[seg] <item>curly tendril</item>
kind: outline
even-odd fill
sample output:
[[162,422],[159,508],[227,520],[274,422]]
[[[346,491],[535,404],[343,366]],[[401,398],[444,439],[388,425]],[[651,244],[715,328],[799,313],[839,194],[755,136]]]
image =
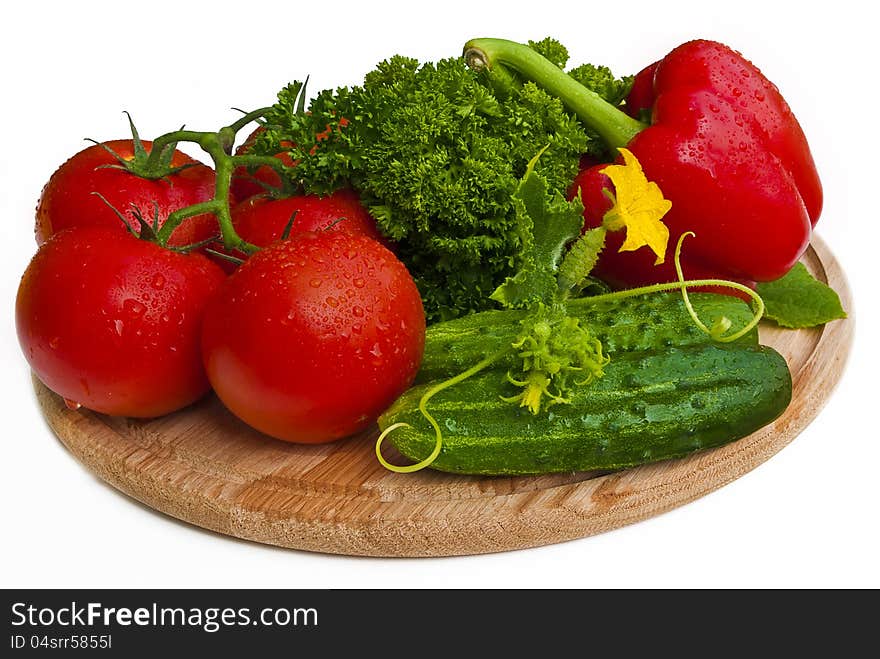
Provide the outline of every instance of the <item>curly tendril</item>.
[[[587,298],[592,301],[605,301],[621,299],[659,292],[681,290],[683,300],[687,311],[697,327],[716,341],[724,343],[735,341],[752,331],[763,317],[765,306],[764,301],[757,292],[738,282],[722,279],[706,279],[684,280],[680,259],[683,240],[689,236],[695,236],[695,232],[687,231],[679,237],[674,254],[674,262],[678,281],[656,284],[599,295]],[[723,316],[715,319],[710,327],[701,321],[693,307],[687,292],[688,287],[721,287],[733,289],[747,294],[755,304],[752,319],[743,327],[732,334],[724,335],[731,328],[731,321]]]
[[381,453],[381,446],[384,439],[393,431],[403,427],[412,427],[407,423],[403,422],[395,423],[388,427],[378,436],[375,447],[375,452],[378,460],[386,469],[398,473],[411,473],[427,467],[436,459],[442,449],[442,432],[436,420],[427,410],[427,403],[434,395],[471,377],[491,365],[509,351],[513,349],[512,346],[506,346],[493,355],[484,359],[465,371],[433,386],[420,399],[418,407],[420,412],[433,428],[435,433],[435,444],[431,453],[424,459],[414,464],[401,466],[390,464]]
[[[764,313],[765,305],[759,294],[746,286],[737,282],[721,279],[707,279],[685,280],[680,261],[681,250],[684,238],[696,235],[692,232],[685,232],[678,241],[673,255],[678,281],[635,288],[591,297],[592,301],[607,301],[666,291],[680,290],[687,312],[699,329],[718,342],[733,342],[752,331],[758,324]],[[418,409],[435,431],[435,446],[428,456],[415,464],[400,466],[389,463],[381,453],[382,442],[391,432],[411,425],[404,422],[395,423],[386,428],[377,438],[375,452],[380,463],[391,471],[399,473],[411,473],[429,467],[440,454],[443,442],[443,436],[439,424],[427,409],[428,402],[436,394],[469,378],[490,366],[508,352],[523,347],[519,344],[507,346],[461,373],[431,387],[420,398]],[[747,294],[755,304],[752,320],[733,334],[726,334],[731,328],[731,320],[723,316],[714,319],[711,326],[707,326],[698,316],[690,300],[687,288],[698,287],[727,287]],[[565,399],[560,397],[555,401],[565,403]],[[527,383],[514,381],[519,386]],[[544,386],[544,392],[549,394]]]

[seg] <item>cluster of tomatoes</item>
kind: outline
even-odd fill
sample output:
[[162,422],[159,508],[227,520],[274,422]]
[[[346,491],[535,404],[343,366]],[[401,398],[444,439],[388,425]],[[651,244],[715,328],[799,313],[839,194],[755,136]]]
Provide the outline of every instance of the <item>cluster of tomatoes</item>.
[[251,427],[282,440],[306,443],[325,442],[347,437],[367,427],[413,382],[424,348],[425,318],[418,289],[354,192],[343,190],[325,197],[298,195],[279,198],[265,192],[278,176],[271,168],[236,172],[230,193],[231,215],[238,236],[260,249],[235,266],[204,246],[218,235],[217,219],[209,213],[188,218],[163,240],[156,239],[166,218],[175,210],[205,202],[215,195],[215,170],[175,149],[165,176],[146,178],[129,165],[148,155],[152,144],[135,139],[96,144],[74,155],[51,176],[38,202],[36,221],[38,250],[22,277],[16,303],[16,327],[23,352],[37,378],[71,405],[110,415],[148,418],[168,414],[194,403],[213,389],[227,408]]

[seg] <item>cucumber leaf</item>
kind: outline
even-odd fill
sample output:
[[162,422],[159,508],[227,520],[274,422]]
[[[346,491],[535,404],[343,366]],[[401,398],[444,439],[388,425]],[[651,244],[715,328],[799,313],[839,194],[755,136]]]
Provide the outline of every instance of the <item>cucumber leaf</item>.
[[806,328],[819,326],[833,320],[848,317],[836,292],[824,283],[813,277],[802,263],[797,263],[786,275],[772,282],[759,283],[756,288],[766,305],[765,316],[783,327],[790,328]]
[[539,304],[551,304],[556,301],[559,291],[556,278],[557,270],[567,244],[578,236],[583,225],[583,205],[579,198],[568,202],[559,192],[550,193],[548,183],[534,168],[545,147],[529,164],[523,177],[519,183],[513,197],[517,220],[517,231],[521,247],[519,268],[515,275],[506,279],[490,297],[504,306],[510,308],[524,308]]

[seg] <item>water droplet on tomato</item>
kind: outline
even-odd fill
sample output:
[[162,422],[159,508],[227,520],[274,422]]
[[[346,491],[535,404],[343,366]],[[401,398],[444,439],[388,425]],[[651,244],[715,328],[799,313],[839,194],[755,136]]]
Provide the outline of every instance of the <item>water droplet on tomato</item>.
[[309,283],[310,286],[314,288],[319,288],[322,284],[323,283],[322,279],[318,278],[312,278]]
[[56,336],[49,341],[49,346],[52,350],[57,349],[60,343],[60,337]]
[[364,284],[366,283],[364,279],[360,277],[357,277],[352,280],[352,284],[357,288],[362,288],[366,285]]
[[116,332],[118,336],[122,336],[124,328],[124,324],[122,320],[115,320],[114,323],[114,327]]
[[79,410],[82,406],[82,404],[77,402],[70,399],[65,398],[64,400],[65,406],[69,409],[74,411]]
[[164,277],[161,273],[157,273],[153,278],[151,283],[154,289],[160,290],[164,287],[165,281]]
[[354,305],[351,310],[352,314],[356,317],[361,318],[364,316],[364,309],[358,305]]
[[388,330],[390,326],[389,321],[384,308],[380,308],[377,313],[375,320],[376,329],[382,332]]
[[334,308],[338,307],[339,303],[338,299],[333,297],[334,296],[328,296],[325,301],[328,305]]

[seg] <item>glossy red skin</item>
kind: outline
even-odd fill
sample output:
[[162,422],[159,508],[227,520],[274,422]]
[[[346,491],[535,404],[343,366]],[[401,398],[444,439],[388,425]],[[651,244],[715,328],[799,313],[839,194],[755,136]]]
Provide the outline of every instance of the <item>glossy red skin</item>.
[[181,255],[109,227],[80,227],[61,231],[41,246],[23,275],[16,300],[16,324],[20,344],[31,369],[44,384],[67,400],[104,414],[137,417],[156,417],[187,406],[210,390],[201,360],[199,341],[202,317],[208,298],[226,278],[219,267],[202,254]]
[[634,118],[640,119],[643,111],[650,111],[653,106],[655,101],[654,84],[654,77],[659,61],[647,67],[634,76],[633,82],[624,107],[627,113]]
[[[646,246],[634,251],[619,252],[627,234],[623,231],[607,232],[605,246],[593,271],[594,275],[607,283],[614,289],[625,289],[678,280],[673,256],[680,234],[670,235],[665,262],[655,266],[656,254]],[[569,193],[569,198],[573,198],[580,192],[585,208],[584,215],[584,230],[600,226],[606,212],[612,207],[612,201],[602,192],[603,188],[615,193],[614,183],[602,171],[608,164],[604,163],[592,166],[579,172]],[[755,282],[730,275],[710,266],[706,266],[691,257],[691,246],[704,239],[701,235],[687,237],[683,244],[681,262],[683,274],[686,279],[727,279],[754,288]],[[746,294],[724,286],[689,289],[707,291],[737,296],[747,301],[751,298]]]
[[300,443],[323,443],[347,437],[373,425],[380,414],[412,383],[421,362],[424,346],[425,320],[419,292],[405,267],[390,251],[372,239],[343,232],[308,232],[277,242],[255,254],[229,277],[206,311],[202,339],[204,363],[213,388],[225,405],[245,423],[277,439]]
[[[67,228],[82,226],[116,227],[124,231],[126,227],[113,210],[93,192],[99,193],[137,228],[131,203],[135,205],[151,224],[155,213],[154,201],[158,206],[160,226],[173,210],[214,198],[215,173],[213,169],[196,161],[180,151],[175,152],[171,164],[175,167],[188,164],[192,166],[161,179],[152,180],[140,177],[123,170],[106,166],[118,164],[117,160],[101,146],[93,145],[75,154],[53,173],[43,190],[36,211],[35,237],[38,244],[42,244],[53,234]],[[187,219],[172,234],[168,242],[170,246],[184,246],[204,240],[218,233],[217,221],[210,213]],[[133,141],[128,139],[105,142],[106,146],[125,159],[133,158]],[[144,141],[144,147],[149,151],[152,142]]]
[[378,229],[375,220],[361,203],[357,193],[351,190],[343,189],[326,196],[304,195],[275,199],[262,195],[252,197],[236,205],[232,210],[232,221],[239,236],[257,246],[264,247],[281,238],[294,212],[296,216],[291,228],[290,235],[309,231],[340,230],[367,236],[381,242],[385,240]]
[[[231,192],[236,200],[245,200],[252,196],[264,194],[270,189],[279,189],[282,185],[281,176],[273,169],[265,164],[251,171],[245,167],[237,167],[233,172],[231,182]],[[255,141],[261,133],[266,129],[261,126],[254,130],[236,150],[235,155],[244,155],[249,153]],[[287,152],[282,152],[274,156],[287,166],[293,166],[294,163]],[[287,142],[282,142],[282,146],[293,146]]]
[[711,41],[692,41],[679,46],[640,78],[653,77],[652,99],[640,84],[630,107],[643,106],[653,99],[652,124],[634,137],[627,146],[640,161],[648,178],[658,184],[673,206],[664,219],[674,238],[691,229],[700,239],[689,244],[691,258],[726,276],[759,281],[775,280],[789,270],[806,249],[822,206],[822,188],[806,139],[793,113],[774,85],[765,78],[757,68],[727,46]]

